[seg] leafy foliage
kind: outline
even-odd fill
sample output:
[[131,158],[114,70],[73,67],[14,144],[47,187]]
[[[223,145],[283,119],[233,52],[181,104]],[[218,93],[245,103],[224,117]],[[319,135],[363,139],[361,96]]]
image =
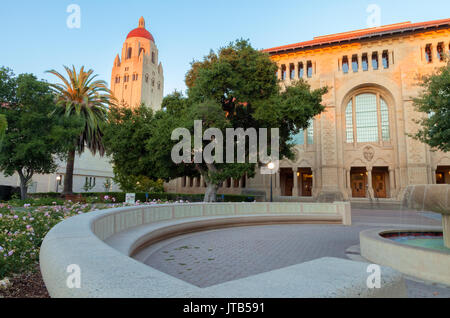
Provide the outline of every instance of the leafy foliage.
[[414,100],[414,104],[417,110],[426,114],[427,116],[415,122],[421,124],[421,128],[413,137],[427,144],[433,148],[446,152],[450,151],[450,61],[447,65],[441,68],[434,74],[423,78],[422,86],[424,90],[420,96]]
[[80,134],[72,139],[72,149],[69,150],[66,171],[66,177],[64,180],[64,189],[63,193],[68,194],[72,193],[73,181],[73,170],[75,155],[75,150],[81,154],[86,147],[95,155],[98,151],[102,157],[105,151],[102,140],[103,134],[103,126],[107,119],[108,104],[114,104],[115,100],[107,86],[106,82],[99,80],[95,80],[98,75],[93,75],[93,69],[86,71],[83,65],[78,72],[73,65],[72,69],[66,67],[67,79],[61,74],[54,70],[47,71],[60,79],[61,83],[51,84],[53,90],[57,97],[56,102],[57,107],[57,112],[74,121],[81,122],[83,127]]
[[16,77],[4,67],[0,72],[2,80],[0,84],[2,95],[0,113],[5,116],[8,123],[8,129],[5,134],[0,155],[0,168],[6,176],[10,176],[17,172],[20,178],[22,199],[26,198],[26,188],[35,173],[46,174],[54,172],[56,168],[55,156],[62,156],[67,150],[67,139],[79,133],[79,123],[66,121],[65,119],[50,115],[55,109],[54,97],[47,83],[37,80],[35,76],[30,74],[22,74]]
[[[230,177],[238,179],[245,175],[250,177],[254,176],[256,164],[248,163],[249,150],[246,146],[246,163],[215,163],[211,164],[187,162],[177,165],[173,163],[171,156],[172,148],[179,142],[171,140],[172,132],[177,128],[186,128],[194,136],[194,121],[202,120],[203,132],[209,128],[217,128],[226,136],[226,128],[242,129],[280,128],[280,155],[291,158],[293,154],[289,143],[292,135],[307,127],[310,119],[323,111],[322,96],[327,92],[327,88],[312,90],[306,82],[300,81],[285,90],[282,89],[276,77],[277,66],[266,53],[256,50],[246,40],[238,40],[221,49],[216,53],[212,51],[201,61],[194,61],[190,70],[186,76],[186,85],[189,87],[187,97],[176,91],[163,100],[162,111],[146,114],[144,110],[128,110],[120,107],[116,110],[112,110],[107,136],[107,151],[112,155],[115,171],[124,176],[146,176],[152,179],[170,180],[182,176],[197,176],[201,174],[208,186],[204,201],[215,201],[216,192],[222,183]],[[191,154],[194,154],[194,145],[191,139]],[[203,148],[208,145],[211,141],[203,141]],[[135,154],[130,154],[132,148]]]

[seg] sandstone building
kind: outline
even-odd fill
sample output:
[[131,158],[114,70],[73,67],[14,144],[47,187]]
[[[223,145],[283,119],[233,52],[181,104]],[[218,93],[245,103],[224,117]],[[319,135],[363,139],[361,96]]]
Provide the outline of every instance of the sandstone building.
[[[434,152],[426,145],[409,137],[407,133],[414,133],[418,128],[414,120],[423,115],[415,111],[412,100],[420,91],[418,76],[429,74],[446,63],[444,57],[450,50],[450,19],[418,23],[403,23],[318,37],[313,40],[264,50],[280,66],[277,75],[282,86],[287,86],[300,78],[307,80],[313,89],[328,86],[330,91],[322,100],[327,109],[311,122],[310,128],[294,137],[296,160],[283,160],[277,173],[273,178],[275,195],[279,197],[307,197],[318,200],[326,200],[364,198],[398,199],[406,185],[414,184],[450,183],[450,153]],[[268,194],[271,176],[257,174],[254,179],[228,180],[218,193],[243,193],[260,192]],[[168,190],[183,193],[203,193],[205,184],[198,178],[182,178],[170,183]]]

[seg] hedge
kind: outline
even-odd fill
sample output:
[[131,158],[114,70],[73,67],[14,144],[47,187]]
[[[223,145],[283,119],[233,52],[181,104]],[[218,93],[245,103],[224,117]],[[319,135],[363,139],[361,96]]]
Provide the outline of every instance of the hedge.
[[[146,197],[146,193],[136,193],[136,200],[143,202],[156,200],[169,201],[178,201],[180,200],[192,202],[202,202],[204,198],[204,194],[189,194],[167,193],[148,193]],[[120,203],[124,202],[125,200],[126,193],[122,192],[87,192],[85,193],[74,193],[77,194],[81,194],[83,197],[88,198],[98,197],[101,200],[104,196],[115,197],[115,202]],[[234,195],[226,194],[224,195],[218,194],[216,199],[220,202],[252,202],[256,200],[256,196],[250,195]],[[55,198],[61,195],[58,193],[35,193],[33,194],[29,194],[30,197],[37,198]]]

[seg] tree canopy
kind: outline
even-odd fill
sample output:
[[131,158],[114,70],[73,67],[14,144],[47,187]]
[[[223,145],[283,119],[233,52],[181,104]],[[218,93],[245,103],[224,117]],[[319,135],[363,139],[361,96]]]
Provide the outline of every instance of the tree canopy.
[[[278,67],[267,54],[253,48],[248,41],[239,40],[219,49],[217,53],[212,51],[201,61],[194,61],[191,68],[186,75],[187,97],[176,91],[163,99],[162,110],[141,119],[139,113],[142,109],[134,111],[122,110],[112,112],[113,125],[109,133],[120,133],[122,139],[108,144],[107,149],[112,155],[115,169],[135,175],[141,175],[168,180],[183,176],[203,176],[207,186],[205,201],[215,201],[216,192],[223,182],[230,178],[238,179],[245,175],[252,177],[258,164],[249,162],[249,146],[245,150],[245,163],[217,163],[186,161],[180,164],[173,163],[172,150],[179,140],[172,140],[172,132],[178,128],[184,128],[194,137],[195,121],[202,120],[202,133],[211,128],[216,128],[226,136],[227,129],[243,129],[243,131],[253,128],[257,131],[261,128],[279,128],[279,142],[280,156],[292,158],[291,136],[308,127],[310,119],[323,112],[322,97],[327,91],[327,87],[314,90],[304,81],[299,81],[285,89],[280,86],[276,74]],[[190,157],[194,158],[198,150],[192,137],[189,148]],[[201,141],[202,151],[215,139],[211,137]],[[126,149],[137,149],[137,155],[127,153]],[[225,154],[225,142],[221,152]],[[247,146],[250,139],[246,136]],[[121,154],[127,159],[122,161]],[[233,157],[237,159],[236,150]],[[270,140],[268,146],[270,152]]]
[[55,109],[54,97],[48,84],[38,80],[33,74],[22,74],[16,77],[10,69],[0,68],[0,114],[7,118],[8,128],[4,136],[0,155],[0,169],[6,176],[10,176],[16,172],[20,175],[22,199],[26,197],[27,187],[34,174],[46,174],[54,172],[57,166],[55,160],[58,156],[62,157],[67,149],[67,138],[73,138],[73,135],[79,132],[80,127],[79,123],[66,121],[62,118],[50,115]]
[[413,137],[427,144],[433,148],[446,152],[450,151],[450,61],[446,66],[442,67],[435,73],[429,76],[423,77],[421,85],[424,89],[418,98],[414,98],[414,104],[417,110],[426,114],[422,119],[415,121],[422,126]]

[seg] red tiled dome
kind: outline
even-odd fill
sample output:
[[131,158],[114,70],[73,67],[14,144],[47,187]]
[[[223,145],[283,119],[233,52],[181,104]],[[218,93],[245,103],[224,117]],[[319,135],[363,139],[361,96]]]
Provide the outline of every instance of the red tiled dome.
[[146,28],[138,27],[130,32],[127,37],[127,39],[129,38],[136,37],[140,37],[145,38],[154,42],[155,42],[153,37],[150,32],[145,29]]

